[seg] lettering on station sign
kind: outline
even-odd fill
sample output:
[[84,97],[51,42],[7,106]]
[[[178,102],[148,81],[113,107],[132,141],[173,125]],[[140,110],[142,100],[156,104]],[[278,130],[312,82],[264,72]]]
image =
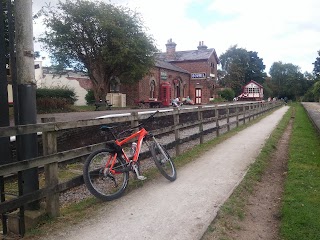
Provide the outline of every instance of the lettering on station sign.
[[191,73],[191,78],[194,79],[202,79],[206,78],[206,73],[204,72],[202,73]]

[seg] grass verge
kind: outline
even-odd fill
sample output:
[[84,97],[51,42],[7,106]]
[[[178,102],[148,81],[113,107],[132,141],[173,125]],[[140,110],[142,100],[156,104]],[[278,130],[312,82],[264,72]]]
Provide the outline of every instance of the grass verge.
[[288,173],[286,181],[281,214],[282,214],[281,228],[280,232],[283,239],[298,240],[320,240],[320,222],[319,218],[320,214],[320,138],[314,128],[301,104],[295,104],[296,114],[292,135],[289,147],[289,152]]

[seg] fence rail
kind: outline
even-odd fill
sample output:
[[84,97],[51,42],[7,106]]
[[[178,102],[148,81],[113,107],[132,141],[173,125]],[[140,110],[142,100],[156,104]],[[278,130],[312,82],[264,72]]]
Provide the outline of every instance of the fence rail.
[[[73,187],[83,184],[82,175],[63,183],[59,183],[58,178],[58,164],[66,161],[85,157],[93,151],[103,147],[105,143],[100,143],[60,152],[57,151],[57,133],[63,130],[108,124],[131,122],[131,126],[136,126],[138,122],[147,118],[149,114],[140,114],[134,112],[125,116],[101,119],[85,120],[69,122],[55,122],[6,127],[0,127],[0,137],[16,136],[33,133],[42,132],[43,151],[44,155],[39,157],[11,163],[0,166],[0,177],[5,177],[32,168],[44,168],[45,182],[45,187],[34,192],[0,202],[0,214],[4,215],[31,202],[46,198],[46,210],[48,214],[55,217],[59,215],[59,193]],[[152,131],[155,136],[160,136],[170,133],[174,136],[174,140],[165,144],[167,148],[174,148],[177,156],[181,153],[181,144],[195,138],[199,138],[199,144],[204,143],[204,136],[210,132],[215,132],[217,137],[221,134],[223,129],[230,132],[231,126],[238,127],[240,123],[244,124],[258,116],[281,105],[281,102],[257,102],[253,103],[217,105],[188,108],[175,109],[172,111],[162,111],[155,117],[173,118],[173,125],[156,129]],[[196,132],[182,139],[180,133],[189,128],[197,129]],[[193,121],[184,121],[185,116],[195,114]],[[1,194],[5,195],[5,189],[1,189]]]

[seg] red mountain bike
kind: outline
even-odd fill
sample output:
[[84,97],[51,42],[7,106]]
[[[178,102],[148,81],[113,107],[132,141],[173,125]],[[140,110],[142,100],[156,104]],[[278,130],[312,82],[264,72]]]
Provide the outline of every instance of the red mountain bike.
[[[143,127],[144,124],[152,119],[159,111],[157,111],[148,118],[135,127],[126,130],[119,133],[118,137],[126,133],[131,133],[135,128],[139,129],[129,136],[121,140],[117,139],[112,130],[114,128],[112,127],[104,125],[99,128],[103,131],[110,131],[115,140],[106,143],[106,148],[94,152],[89,155],[85,162],[83,170],[84,181],[89,191],[96,197],[105,201],[109,201],[120,197],[124,192],[128,184],[129,178],[129,172],[131,171],[136,175],[139,180],[145,180],[146,178],[140,174],[139,157],[141,148],[143,141],[148,146],[155,164],[162,175],[170,181],[175,181],[177,174],[174,164],[170,156],[164,147],[160,144],[158,142],[154,136]],[[133,156],[129,157],[121,147],[126,143],[133,139],[137,139],[137,144],[133,143]]]

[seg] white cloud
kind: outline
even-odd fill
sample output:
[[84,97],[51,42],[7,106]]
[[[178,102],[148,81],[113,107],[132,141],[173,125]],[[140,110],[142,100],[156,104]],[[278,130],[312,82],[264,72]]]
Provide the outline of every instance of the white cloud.
[[[320,48],[320,16],[317,12],[320,8],[320,1],[316,0],[293,1],[287,0],[271,0],[267,1],[257,0],[166,0],[159,1],[146,0],[110,0],[116,4],[122,4],[142,14],[145,26],[149,28],[149,32],[155,39],[159,49],[164,51],[167,40],[171,38],[177,43],[177,50],[185,50],[196,49],[199,41],[204,41],[207,46],[215,48],[219,56],[232,45],[237,45],[251,51],[257,51],[263,59],[268,71],[273,62],[280,61],[297,65],[301,67],[302,71],[312,71],[314,62],[317,56],[317,52]],[[188,7],[206,4],[205,11],[211,11],[211,15],[205,15],[200,11],[192,16],[188,15]],[[34,9],[39,9],[44,4],[42,0],[34,0]],[[40,32],[39,27],[35,26],[35,36]],[[50,1],[52,4],[59,1]]]

